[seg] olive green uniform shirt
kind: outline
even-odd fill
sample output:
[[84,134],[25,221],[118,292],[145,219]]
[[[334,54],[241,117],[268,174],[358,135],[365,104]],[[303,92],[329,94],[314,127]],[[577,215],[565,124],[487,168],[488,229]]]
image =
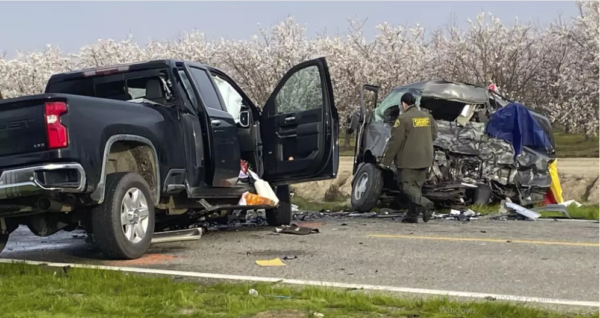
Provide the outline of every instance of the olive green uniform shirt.
[[433,142],[437,137],[437,125],[431,115],[413,106],[411,106],[399,116],[395,123],[383,154],[382,166],[391,166],[393,161],[398,169],[408,168],[409,169],[416,169],[427,168],[431,166],[433,162]]

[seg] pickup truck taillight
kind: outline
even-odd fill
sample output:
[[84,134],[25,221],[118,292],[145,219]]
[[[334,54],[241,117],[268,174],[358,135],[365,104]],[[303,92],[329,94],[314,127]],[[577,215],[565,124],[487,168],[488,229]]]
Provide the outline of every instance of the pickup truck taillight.
[[48,144],[48,149],[52,149],[63,148],[68,146],[68,135],[67,128],[61,123],[60,118],[63,114],[67,113],[67,107],[66,103],[62,102],[45,102],[45,113],[46,125]]

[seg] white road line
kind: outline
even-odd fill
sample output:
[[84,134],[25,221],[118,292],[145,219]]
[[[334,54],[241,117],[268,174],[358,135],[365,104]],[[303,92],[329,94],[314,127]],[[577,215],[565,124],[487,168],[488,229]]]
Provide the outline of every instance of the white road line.
[[31,265],[44,265],[52,267],[60,267],[69,266],[75,268],[81,268],[105,270],[139,273],[177,276],[215,279],[288,284],[310,286],[343,288],[346,289],[359,289],[392,292],[398,292],[416,294],[437,295],[449,297],[484,298],[492,297],[500,301],[525,302],[548,304],[590,307],[600,307],[600,302],[580,301],[535,297],[467,292],[413,288],[377,285],[357,284],[315,281],[265,277],[232,275],[194,272],[143,268],[110,266],[63,263],[46,262],[11,259],[0,259],[0,263],[23,263]]

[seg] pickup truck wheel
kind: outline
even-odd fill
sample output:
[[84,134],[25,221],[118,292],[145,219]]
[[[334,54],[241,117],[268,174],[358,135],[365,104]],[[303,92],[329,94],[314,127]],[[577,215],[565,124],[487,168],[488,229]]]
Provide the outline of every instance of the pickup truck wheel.
[[352,185],[351,205],[357,212],[370,212],[377,205],[383,189],[384,181],[383,172],[375,165],[371,163],[364,163],[358,170],[353,180]]
[[150,190],[148,184],[140,175],[134,173],[120,172],[107,175],[105,202],[92,211],[92,225],[95,240],[106,257],[117,259],[135,259],[144,255],[150,244],[154,233],[155,223],[155,213]]
[[290,193],[289,185],[283,185],[281,186],[277,186],[275,191],[277,196],[279,199],[279,204],[277,208],[271,209],[265,211],[268,225],[273,226],[290,225],[292,218],[291,196]]
[[0,234],[0,253],[1,253],[7,244],[9,237],[9,235],[7,234]]

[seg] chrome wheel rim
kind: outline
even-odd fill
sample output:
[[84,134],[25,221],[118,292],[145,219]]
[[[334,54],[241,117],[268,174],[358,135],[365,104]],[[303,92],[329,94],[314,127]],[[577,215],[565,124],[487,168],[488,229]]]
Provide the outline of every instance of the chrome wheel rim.
[[149,223],[149,210],[147,201],[142,191],[136,188],[131,188],[126,193],[122,201],[121,210],[121,225],[123,233],[128,240],[133,243],[137,243],[143,240],[148,229]]
[[358,180],[354,189],[354,197],[356,200],[360,200],[364,195],[367,189],[368,175],[365,171],[360,176]]

